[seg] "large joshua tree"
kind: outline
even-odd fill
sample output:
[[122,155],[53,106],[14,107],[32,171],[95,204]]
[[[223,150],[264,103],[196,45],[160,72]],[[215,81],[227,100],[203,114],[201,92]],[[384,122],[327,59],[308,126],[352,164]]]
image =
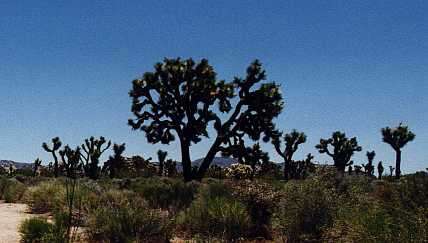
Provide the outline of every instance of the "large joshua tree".
[[[299,145],[305,143],[307,138],[305,134],[303,132],[299,132],[295,130],[292,130],[292,132],[284,135],[283,138],[281,133],[278,133],[274,136],[272,136],[272,142],[277,153],[283,158],[284,162],[284,177],[285,179],[289,179],[291,171],[291,166],[293,162],[293,157],[294,153],[298,150]],[[281,137],[285,143],[285,147],[284,150],[281,150]]]
[[396,153],[396,158],[395,175],[397,179],[400,178],[401,172],[401,162],[402,148],[409,142],[413,141],[415,138],[415,134],[409,130],[408,126],[404,126],[404,125],[400,123],[398,127],[393,128],[387,127],[383,128],[381,131],[383,138],[383,142],[387,143],[388,144],[393,148]]
[[[282,96],[278,85],[274,83],[260,83],[267,78],[259,61],[254,61],[247,69],[246,78],[235,78],[230,82],[217,79],[215,71],[205,58],[196,64],[192,59],[183,60],[178,59],[166,59],[161,63],[156,64],[153,72],[145,72],[142,78],[134,80],[130,95],[132,99],[132,111],[135,117],[129,120],[129,125],[145,132],[148,142],[170,144],[177,136],[180,143],[184,180],[201,180],[216,154],[226,145],[230,138],[246,136],[253,140],[259,140],[262,134],[267,142],[274,127],[273,119],[279,115],[283,107]],[[203,137],[209,137],[208,128],[213,125],[212,142],[202,163],[196,170],[192,170],[191,157],[191,146],[201,141]]]
[[[332,157],[335,166],[340,172],[344,172],[346,167],[352,164],[351,158],[354,154],[354,152],[358,152],[362,150],[362,149],[358,144],[356,137],[349,139],[345,136],[347,134],[337,131],[332,134],[332,138],[326,139],[320,139],[320,143],[316,147],[320,153],[325,153],[331,157]],[[330,147],[334,148],[331,152]]]
[[56,153],[60,148],[62,146],[62,142],[61,142],[59,137],[56,137],[52,139],[52,147],[49,147],[46,142],[42,144],[42,148],[47,152],[51,153],[53,157],[54,161],[54,176],[57,177],[59,176],[59,168],[58,157]]

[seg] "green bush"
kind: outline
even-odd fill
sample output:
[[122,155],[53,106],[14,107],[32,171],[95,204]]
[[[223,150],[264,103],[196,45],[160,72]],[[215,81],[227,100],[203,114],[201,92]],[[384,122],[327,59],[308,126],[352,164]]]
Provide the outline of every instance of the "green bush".
[[27,188],[24,184],[14,179],[8,179],[4,177],[3,176],[0,180],[0,199],[5,200],[5,202],[9,203],[13,203],[17,202],[21,200]]
[[161,178],[149,178],[140,180],[131,185],[131,189],[133,190],[143,197],[148,203],[150,207],[155,208],[168,209],[168,210],[176,212],[189,206],[194,198],[198,188],[198,184],[194,183],[184,183],[181,179]]
[[44,213],[59,210],[65,205],[65,190],[63,184],[58,180],[47,181],[43,182],[38,185],[28,188],[27,193],[26,191],[25,199],[29,206],[32,212],[39,213]]
[[21,235],[22,239],[22,242],[27,243],[31,243],[44,242],[42,237],[44,237],[52,231],[52,225],[45,220],[47,219],[37,218],[29,218],[31,219],[26,219],[21,225],[19,231]]
[[238,201],[232,198],[230,192],[224,189],[225,186],[220,184],[207,185],[199,194],[197,199],[193,201],[190,207],[180,214],[177,221],[180,228],[192,235],[199,235],[199,237],[204,237],[205,240],[213,238],[221,239],[229,241],[244,238],[249,234],[251,223],[249,214],[245,205]]
[[102,242],[166,242],[169,238],[170,224],[160,211],[151,209],[147,205],[147,203],[134,194],[129,192],[124,192],[116,190],[110,190],[103,195],[97,208],[89,212],[87,225],[87,233],[91,241]]
[[275,215],[275,229],[280,231],[289,242],[315,241],[321,239],[323,229],[332,225],[335,211],[335,207],[337,196],[334,189],[329,186],[329,184],[319,178],[314,178],[301,181],[291,181],[287,183],[284,189],[282,198],[279,203],[279,206]]

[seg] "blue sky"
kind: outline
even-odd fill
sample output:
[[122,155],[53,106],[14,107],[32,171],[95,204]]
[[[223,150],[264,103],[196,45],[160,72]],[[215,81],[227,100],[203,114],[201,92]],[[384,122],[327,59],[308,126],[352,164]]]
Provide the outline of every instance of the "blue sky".
[[[128,155],[139,154],[153,157],[158,148],[167,149],[173,157],[178,158],[177,145],[157,146],[147,144],[143,133],[131,131],[127,124],[131,102],[127,94],[131,86],[131,80],[152,69],[153,64],[165,57],[208,58],[221,78],[229,79],[236,75],[243,75],[248,64],[256,57],[263,62],[269,79],[281,83],[286,103],[284,111],[277,121],[278,126],[286,131],[296,128],[308,134],[308,140],[296,157],[312,152],[320,162],[329,161],[328,157],[318,155],[314,147],[321,137],[329,137],[334,130],[344,131],[350,136],[357,136],[364,150],[354,158],[358,163],[365,162],[365,150],[376,150],[378,155],[376,161],[383,160],[386,165],[392,164],[394,157],[393,151],[381,141],[380,129],[385,126],[394,126],[403,121],[417,134],[416,140],[404,149],[402,171],[409,172],[427,168],[428,144],[428,79],[428,2],[422,1],[66,1],[1,1],[0,9],[0,158],[21,161],[33,161],[37,156],[47,162],[51,157],[41,149],[41,143],[59,135],[66,144],[77,145],[86,137],[103,135],[115,142],[126,142]],[[209,140],[192,148],[192,157],[196,159],[204,155]],[[265,150],[272,151],[271,145],[264,145]],[[271,153],[273,159],[278,157]]]

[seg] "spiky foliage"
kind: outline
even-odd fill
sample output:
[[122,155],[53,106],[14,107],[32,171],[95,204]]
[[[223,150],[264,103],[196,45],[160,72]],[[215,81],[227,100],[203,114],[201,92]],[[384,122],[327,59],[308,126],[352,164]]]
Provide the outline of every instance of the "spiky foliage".
[[38,157],[34,162],[33,169],[33,176],[37,176],[38,170],[40,168],[42,161],[42,159],[41,161]]
[[378,170],[378,179],[380,180],[382,179],[382,175],[384,171],[384,168],[381,160],[378,164],[377,168]]
[[52,147],[49,147],[46,142],[42,144],[42,148],[47,152],[51,153],[53,157],[54,161],[54,166],[53,164],[54,170],[54,176],[57,177],[59,176],[59,171],[60,173],[58,159],[56,152],[57,151],[61,148],[62,144],[59,137],[56,137],[52,139]]
[[[332,134],[332,138],[326,139],[320,139],[320,143],[316,147],[321,154],[325,153],[331,157],[332,157],[335,166],[339,171],[344,172],[346,167],[352,164],[351,159],[354,154],[354,152],[358,152],[362,150],[362,149],[358,144],[356,137],[349,139],[345,136],[347,134],[337,131]],[[334,148],[330,151],[330,147]]]
[[76,179],[78,176],[82,168],[82,166],[80,162],[80,157],[81,153],[80,151],[80,147],[76,147],[76,149],[72,149],[67,145],[66,145],[63,150],[59,151],[66,174],[67,177],[72,179]]
[[90,139],[85,139],[85,142],[81,146],[82,150],[80,158],[83,164],[84,172],[85,170],[85,175],[94,180],[98,179],[99,175],[99,160],[101,156],[106,150],[110,148],[111,144],[111,141],[107,141],[104,137],[100,137],[98,140],[93,137],[88,138]]
[[376,155],[375,151],[367,151],[366,156],[367,156],[368,162],[364,167],[366,172],[368,176],[373,176],[374,174],[374,167],[373,162]]
[[117,177],[120,171],[123,171],[126,167],[126,162],[124,156],[123,158],[123,154],[125,150],[125,143],[121,144],[114,144],[113,147],[113,152],[114,152],[113,156],[110,156],[108,160],[104,163],[102,171],[104,172],[102,173],[107,173],[110,177],[111,178]]
[[[305,134],[296,130],[292,130],[292,132],[284,135],[283,138],[281,132],[276,135],[272,136],[272,143],[274,146],[277,153],[283,158],[284,162],[284,179],[290,179],[291,167],[297,165],[292,165],[293,161],[293,155],[297,150],[300,144],[305,143],[307,138]],[[281,138],[285,142],[285,146],[284,150],[281,150]]]
[[178,174],[177,169],[177,162],[175,160],[169,159],[165,161],[164,168],[164,175],[168,177],[173,177],[177,175]]
[[164,166],[166,158],[168,154],[167,152],[162,150],[158,150],[157,153],[159,165],[158,174],[159,176],[163,176],[164,174]]
[[305,160],[294,161],[291,161],[289,173],[291,179],[304,179],[311,173],[315,172],[315,167],[313,162],[311,161],[315,158],[309,153],[306,158]]
[[402,148],[409,142],[413,141],[416,137],[414,133],[406,126],[400,123],[398,127],[393,128],[387,127],[383,128],[381,131],[383,138],[383,142],[387,143],[388,144],[393,148],[396,153],[396,158],[395,175],[397,179],[400,178],[401,172],[401,160]]
[[[259,61],[255,61],[247,68],[247,74],[245,78],[236,78],[231,82],[227,82],[217,79],[215,71],[205,58],[196,64],[192,59],[183,60],[178,59],[165,59],[163,63],[156,63],[154,72],[146,72],[141,79],[134,80],[130,95],[132,99],[132,111],[135,119],[129,119],[129,125],[145,132],[148,142],[170,144],[177,135],[180,143],[184,180],[189,181],[194,179],[201,180],[216,154],[221,151],[221,146],[226,144],[230,138],[247,136],[253,140],[259,140],[261,135],[269,136],[274,127],[272,120],[280,114],[283,104],[279,86],[274,83],[266,83],[256,86],[267,77]],[[199,167],[192,171],[190,154],[191,145],[200,142],[203,137],[208,137],[208,128],[211,123],[217,135],[212,136],[212,142],[203,161]],[[215,109],[224,114],[220,118]]]

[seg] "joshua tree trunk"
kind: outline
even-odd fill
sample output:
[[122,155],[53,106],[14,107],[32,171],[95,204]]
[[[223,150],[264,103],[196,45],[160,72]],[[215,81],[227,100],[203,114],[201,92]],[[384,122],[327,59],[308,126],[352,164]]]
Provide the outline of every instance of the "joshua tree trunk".
[[185,140],[186,139],[181,139],[181,148],[182,164],[184,181],[187,182],[191,181],[193,177],[192,172],[192,168],[190,154],[190,149],[189,151],[190,146],[188,144]]
[[396,151],[396,172],[395,170],[396,174],[395,175],[396,179],[399,179],[401,175],[401,150],[399,149],[397,150]]
[[221,141],[218,137],[214,142],[211,147],[201,164],[197,172],[195,180],[201,181],[205,174],[218,151],[218,147],[221,145]]

